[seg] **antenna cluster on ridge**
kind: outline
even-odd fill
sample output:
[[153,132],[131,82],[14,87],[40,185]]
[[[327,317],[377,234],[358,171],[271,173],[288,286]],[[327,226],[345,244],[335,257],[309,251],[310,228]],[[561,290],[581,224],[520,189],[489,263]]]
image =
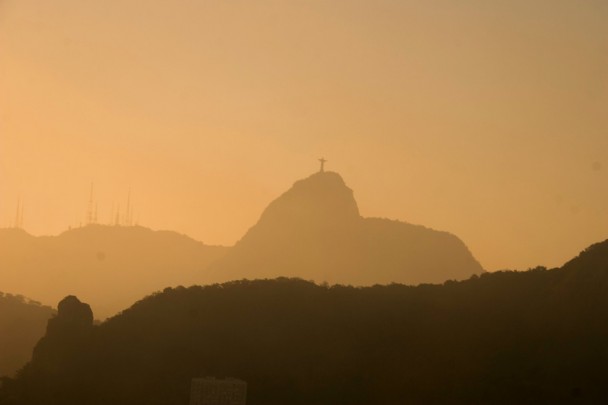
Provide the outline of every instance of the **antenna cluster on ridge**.
[[[111,226],[136,226],[138,222],[134,220],[134,212],[131,200],[131,187],[129,187],[127,198],[126,211],[123,215],[119,204],[115,207],[113,203],[109,220],[107,224]],[[94,188],[92,183],[85,224],[87,225],[98,224],[98,208],[97,204],[94,200]]]
[[[126,203],[126,210],[123,214],[119,205],[112,204],[111,214],[107,221],[103,224],[111,226],[137,226],[139,221],[136,218],[131,196],[131,188],[129,186]],[[99,219],[99,211],[97,202],[95,199],[95,188],[93,183],[91,183],[88,202],[86,212],[84,218],[84,222],[79,220],[77,226],[102,224]],[[7,219],[5,223],[6,228],[19,229],[24,229],[24,205],[23,200],[20,196],[17,201],[16,211],[12,220]],[[70,230],[73,227],[69,226]]]

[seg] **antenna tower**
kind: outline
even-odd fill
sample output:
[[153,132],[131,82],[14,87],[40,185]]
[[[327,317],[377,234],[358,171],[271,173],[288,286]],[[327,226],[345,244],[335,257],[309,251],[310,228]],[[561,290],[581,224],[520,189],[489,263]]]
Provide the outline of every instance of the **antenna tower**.
[[87,212],[86,217],[86,222],[85,220],[86,225],[92,224],[96,223],[96,206],[93,199],[94,195],[94,183],[91,183],[90,195]]

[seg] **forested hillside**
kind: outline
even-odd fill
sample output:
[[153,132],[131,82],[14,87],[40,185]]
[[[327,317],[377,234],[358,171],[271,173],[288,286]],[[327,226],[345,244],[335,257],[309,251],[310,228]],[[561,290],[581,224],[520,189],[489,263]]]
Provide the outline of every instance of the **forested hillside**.
[[200,376],[234,376],[248,381],[249,404],[334,404],[473,403],[510,403],[527,404],[572,402],[597,403],[608,400],[608,390],[603,376],[608,375],[608,270],[604,242],[588,249],[561,269],[488,273],[460,282],[416,286],[392,285],[358,288],[343,286],[322,286],[296,279],[240,281],[219,285],[170,288],[142,300],[129,309],[98,326],[93,326],[86,305],[70,299],[75,310],[60,313],[46,337],[39,343],[33,360],[18,378],[7,382],[2,392],[3,404],[187,404],[190,378]]
[[47,322],[54,312],[51,307],[43,306],[37,302],[28,299],[20,295],[14,295],[0,292],[0,376],[11,375],[31,359],[32,349],[38,340],[44,335]]

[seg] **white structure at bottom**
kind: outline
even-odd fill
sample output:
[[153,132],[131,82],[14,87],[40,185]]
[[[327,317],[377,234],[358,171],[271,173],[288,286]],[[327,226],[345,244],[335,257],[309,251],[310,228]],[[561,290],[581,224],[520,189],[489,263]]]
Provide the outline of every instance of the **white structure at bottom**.
[[204,378],[193,378],[191,384],[190,405],[246,405],[247,384],[246,382],[235,378],[217,379],[213,377],[206,377]]

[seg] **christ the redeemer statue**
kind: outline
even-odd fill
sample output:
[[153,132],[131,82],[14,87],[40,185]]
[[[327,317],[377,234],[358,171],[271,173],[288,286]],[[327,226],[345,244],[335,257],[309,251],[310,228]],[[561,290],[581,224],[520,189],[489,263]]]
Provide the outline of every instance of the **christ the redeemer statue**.
[[319,160],[321,164],[320,168],[320,172],[324,172],[324,165],[327,161],[326,159],[322,158],[321,158]]

